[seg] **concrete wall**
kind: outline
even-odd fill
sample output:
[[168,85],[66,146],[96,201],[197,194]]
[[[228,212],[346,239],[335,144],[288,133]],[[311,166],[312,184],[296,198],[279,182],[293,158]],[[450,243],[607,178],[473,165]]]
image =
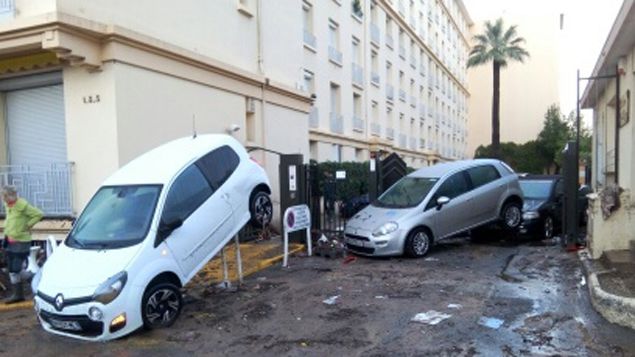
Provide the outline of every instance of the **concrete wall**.
[[[505,68],[501,68],[500,101],[500,141],[522,143],[535,139],[542,128],[545,113],[550,105],[559,103],[559,13],[556,8],[537,7],[534,3],[508,2],[497,1],[500,6],[490,6],[479,8],[481,12],[472,13],[475,24],[473,30],[474,34],[482,34],[485,20],[494,21],[500,17],[504,18],[505,26],[517,25],[517,33],[527,41],[522,45],[530,54],[530,58],[523,63],[512,62]],[[471,158],[479,145],[487,145],[491,143],[492,70],[492,63],[468,69],[471,97],[469,101],[468,140],[467,154]]]

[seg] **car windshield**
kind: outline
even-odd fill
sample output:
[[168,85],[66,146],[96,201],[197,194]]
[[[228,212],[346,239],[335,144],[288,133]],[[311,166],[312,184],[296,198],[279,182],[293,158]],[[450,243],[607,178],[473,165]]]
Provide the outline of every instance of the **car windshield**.
[[549,197],[553,183],[553,181],[549,180],[520,180],[520,184],[523,194],[526,199],[536,199],[545,200]]
[[420,204],[438,180],[438,178],[414,177],[406,176],[392,186],[377,199],[372,205],[380,207],[403,208],[414,207]]
[[122,248],[140,243],[145,237],[150,225],[161,188],[161,185],[128,185],[126,186],[106,186],[101,188],[91,200],[75,224],[66,241],[68,246],[75,248],[92,249]]

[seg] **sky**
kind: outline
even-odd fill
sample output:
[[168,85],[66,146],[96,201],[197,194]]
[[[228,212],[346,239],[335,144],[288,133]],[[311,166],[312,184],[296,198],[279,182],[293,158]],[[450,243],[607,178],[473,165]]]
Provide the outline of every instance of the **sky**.
[[[560,105],[562,112],[566,114],[575,110],[576,94],[576,70],[580,69],[580,77],[590,76],[609,33],[618,11],[622,4],[622,0],[487,0],[462,0],[474,22],[482,22],[486,20],[493,20],[502,16],[504,20],[506,14],[525,14],[551,12],[557,16],[564,13],[560,42],[560,73],[559,82],[560,88]],[[586,124],[590,126],[591,111],[582,111]],[[586,82],[580,81],[580,96],[584,91]],[[518,27],[518,32],[522,37],[522,28]]]

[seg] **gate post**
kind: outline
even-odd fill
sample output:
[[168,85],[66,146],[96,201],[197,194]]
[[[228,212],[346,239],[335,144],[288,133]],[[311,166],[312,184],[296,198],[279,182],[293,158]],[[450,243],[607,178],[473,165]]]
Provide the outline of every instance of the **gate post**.
[[[281,154],[279,168],[280,204],[280,220],[281,224],[280,231],[282,232],[284,225],[283,220],[286,209],[290,207],[307,203],[306,194],[306,171],[304,166],[302,154]],[[294,242],[302,240],[302,236],[294,233],[290,237]]]
[[578,164],[575,159],[577,149],[575,141],[569,141],[566,146],[563,152],[564,156],[563,165],[564,197],[563,214],[564,242],[567,246],[567,249],[575,249],[578,242],[578,225],[577,198],[578,184],[577,179],[578,169]]
[[382,191],[381,184],[381,166],[380,151],[370,153],[369,183],[369,202],[375,201]]

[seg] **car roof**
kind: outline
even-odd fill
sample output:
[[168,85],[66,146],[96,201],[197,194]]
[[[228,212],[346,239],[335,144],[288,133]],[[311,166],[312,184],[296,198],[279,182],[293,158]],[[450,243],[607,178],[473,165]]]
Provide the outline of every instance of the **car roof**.
[[150,150],[131,161],[119,169],[106,180],[103,185],[161,184],[165,185],[169,183],[177,173],[181,171],[185,166],[208,153],[215,148],[227,145],[231,147],[241,156],[240,151],[235,150],[242,145],[231,136],[223,134],[206,134],[193,137],[186,137],[174,140]]
[[473,160],[465,160],[442,163],[427,167],[422,168],[410,174],[410,176],[419,177],[436,177],[440,178],[447,174],[464,169],[475,166],[486,164],[500,165],[500,161],[493,159],[475,159]]

